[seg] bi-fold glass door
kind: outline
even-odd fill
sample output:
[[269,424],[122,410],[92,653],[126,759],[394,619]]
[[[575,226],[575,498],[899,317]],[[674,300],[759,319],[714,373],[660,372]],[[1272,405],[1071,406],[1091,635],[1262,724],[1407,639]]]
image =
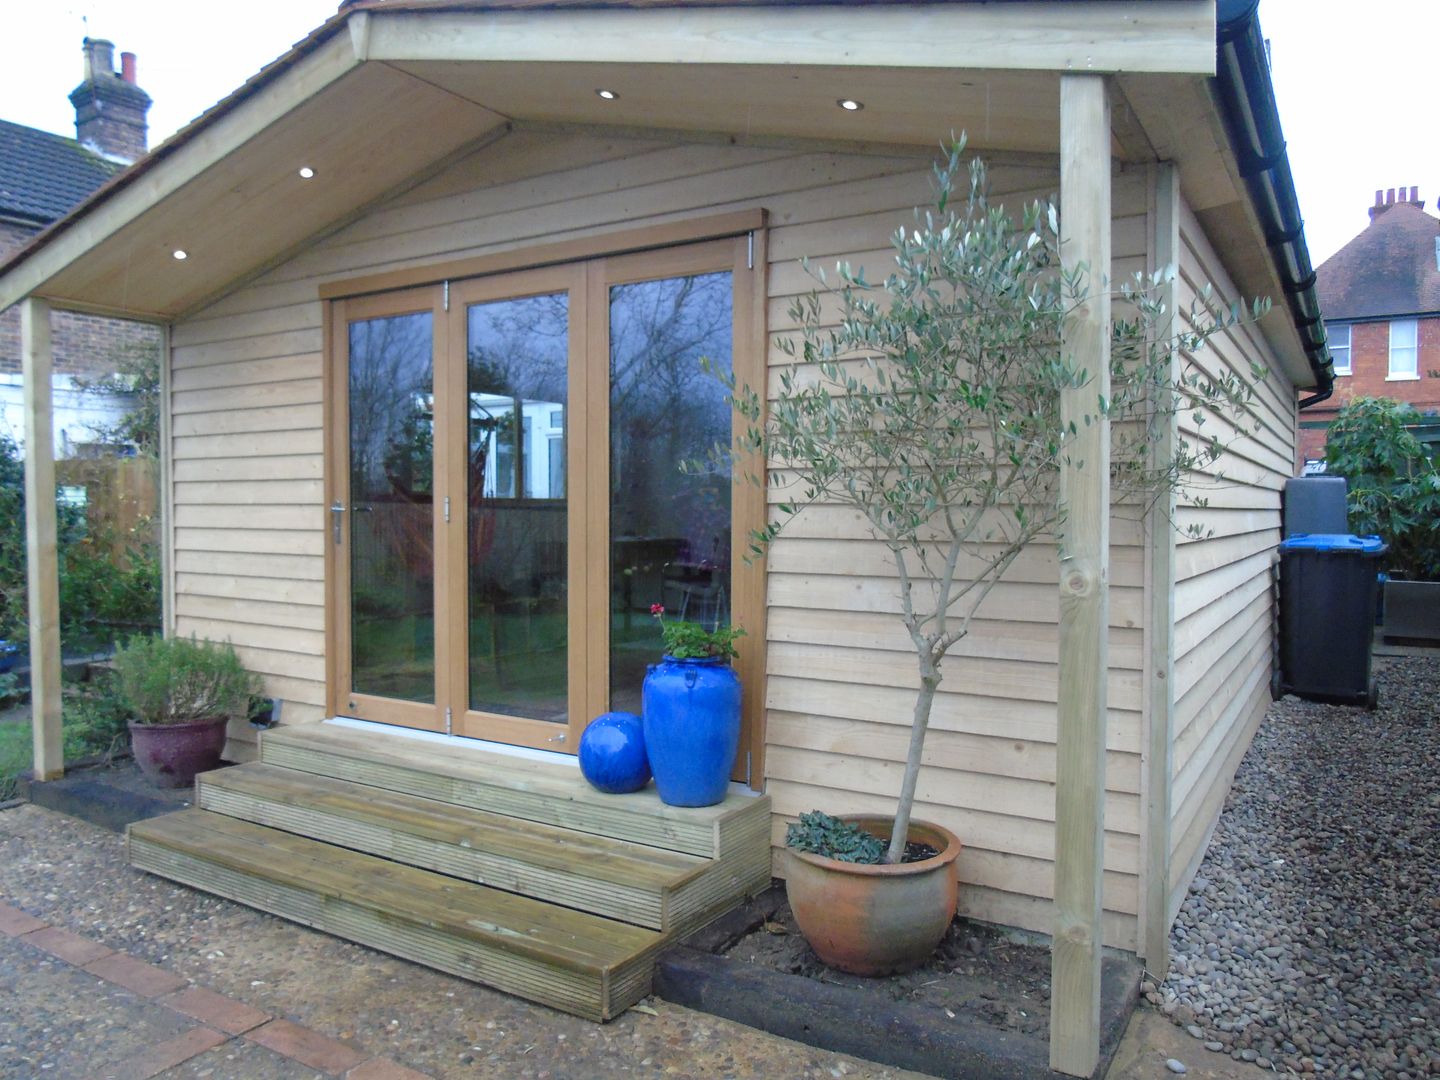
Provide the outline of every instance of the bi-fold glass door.
[[708,450],[732,437],[734,418],[718,374],[734,370],[737,339],[746,345],[745,242],[727,240],[473,280],[335,305],[335,427],[331,539],[334,545],[336,710],[347,715],[547,749],[573,751],[586,721],[610,709],[637,711],[645,667],[660,654],[659,628],[650,608],[663,604],[668,616],[707,624],[759,622],[742,579],[759,571],[734,565],[754,513],[736,512],[737,485],[727,470],[708,463]]

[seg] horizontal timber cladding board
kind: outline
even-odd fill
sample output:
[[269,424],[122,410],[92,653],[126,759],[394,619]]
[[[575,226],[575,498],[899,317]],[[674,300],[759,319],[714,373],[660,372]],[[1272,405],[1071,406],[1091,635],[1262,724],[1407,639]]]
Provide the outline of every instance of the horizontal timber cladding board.
[[[815,611],[810,609],[773,606],[767,610],[768,641],[865,648],[907,654],[913,663],[914,645],[898,619],[891,613]],[[1058,662],[1058,630],[1052,626],[977,618],[968,635],[954,646],[950,653],[961,664],[973,659],[996,658],[1054,664]],[[1140,670],[1141,630],[1112,628],[1109,637],[1109,661],[1116,670]],[[946,665],[955,664],[947,658]]]
[[229,408],[218,411],[187,413],[175,416],[172,425],[173,436],[178,439],[198,435],[220,435],[259,432],[263,433],[286,432],[320,427],[324,421],[318,395],[314,401],[305,404],[256,408],[240,407],[246,403],[239,399]]
[[319,555],[283,555],[258,551],[216,552],[199,549],[177,551],[175,565],[177,573],[213,574],[244,578],[271,578],[323,585],[324,575],[323,557]]
[[1215,619],[1201,617],[1211,614],[1207,609],[1183,625],[1183,652],[1177,649],[1174,685],[1175,700],[1181,704],[1179,715],[1182,731],[1184,719],[1193,704],[1185,699],[1198,691],[1207,695],[1219,689],[1212,684],[1204,687],[1212,671],[1225,667],[1223,660],[1227,655],[1239,652],[1245,642],[1256,634],[1268,640],[1273,614],[1273,603],[1268,582],[1256,578],[1246,589],[1238,589],[1214,603]]
[[173,455],[176,461],[192,458],[220,458],[267,457],[276,461],[276,474],[283,476],[289,460],[296,456],[319,455],[323,453],[323,435],[317,419],[317,427],[300,430],[269,432],[252,432],[206,436],[177,436],[172,439]]
[[[1175,616],[1177,626],[1183,625],[1191,616],[1213,603],[1216,597],[1224,596],[1237,589],[1258,588],[1258,582],[1269,582],[1274,558],[1274,552],[1263,551],[1200,575],[1177,582],[1175,589]],[[1188,646],[1188,642],[1181,641],[1182,648]]]
[[[774,545],[767,559],[767,569],[779,573],[822,573],[849,576],[893,577],[897,575],[896,563],[889,549],[877,541],[796,537],[787,535],[784,543]],[[1058,548],[1049,544],[1037,543],[1025,548],[1003,576],[1005,581],[1054,583],[1059,581]],[[1137,548],[1117,547],[1111,552],[1111,583],[1139,585],[1143,583],[1143,552]],[[1000,545],[987,545],[979,549],[979,558],[968,552],[962,553],[956,568],[957,580],[962,583],[983,566],[980,559],[994,558],[1004,550]],[[936,545],[927,554],[936,569],[944,566],[945,552]],[[913,573],[918,567],[918,560],[911,556],[906,560]]]
[[388,737],[327,725],[318,728],[278,729],[262,739],[265,762],[494,812],[708,857],[726,854],[716,848],[722,837],[721,822],[729,818],[769,814],[767,799],[731,795],[719,806],[695,809],[665,806],[651,789],[625,796],[607,796],[590,789],[574,768],[480,753],[463,753],[395,736]]
[[323,582],[316,580],[297,580],[293,578],[238,577],[223,573],[203,574],[181,572],[176,575],[176,594],[304,605],[320,607],[325,603]]
[[[766,651],[767,674],[918,691],[920,681],[915,655],[861,649],[811,645],[795,645],[771,641]],[[1054,664],[989,658],[968,663],[961,657],[947,657],[942,663],[943,680],[938,693],[1052,702],[1058,701],[1058,673]],[[1108,682],[1109,701],[1114,709],[1139,712],[1141,705],[1140,673],[1110,668]]]
[[[787,523],[784,535],[779,542],[788,542],[794,539],[839,540],[875,543],[874,538],[858,510],[836,504],[805,507]],[[1116,507],[1111,518],[1111,551],[1117,554],[1127,547],[1137,547],[1143,544],[1143,527],[1133,517],[1123,513],[1124,507]],[[799,498],[802,494],[797,485],[787,485],[783,471],[772,470],[766,498],[772,505]],[[982,519],[981,528],[993,528],[995,524],[988,519]],[[930,541],[936,538],[921,531],[922,540]],[[1048,545],[1042,540],[1042,549]]]
[[[975,886],[960,888],[959,914],[983,921],[1013,926],[1049,936],[1054,929],[1055,915],[1051,901],[1002,890]],[[1134,952],[1137,941],[1137,928],[1135,915],[1106,910],[1102,912],[1103,945]]]
[[[926,765],[921,768],[916,790],[916,800],[927,803],[989,810],[1007,816],[1053,823],[1055,816],[1054,783],[1043,782]],[[900,791],[904,761],[886,761],[770,745],[767,749],[766,772],[770,781],[788,781],[814,786],[826,786],[884,797]],[[1106,791],[1106,824],[1112,831],[1139,835],[1138,804],[1134,796],[1126,792]]]
[[261,334],[176,348],[172,351],[172,366],[176,372],[232,365],[240,362],[281,359],[312,358],[311,363],[318,368],[323,347],[323,332],[319,325],[303,329]]
[[237,506],[210,503],[177,506],[175,510],[175,524],[177,528],[289,531],[314,530],[322,533],[327,523],[323,505],[300,505],[286,504],[263,506]]
[[[1053,861],[1055,844],[1054,824],[979,810],[974,810],[916,802],[915,818],[948,827],[963,843],[989,852],[1008,852],[1044,861]],[[818,807],[837,814],[866,814],[894,816],[896,795],[880,796],[780,781],[771,785],[776,813],[771,826],[771,843],[778,849],[783,847],[787,823]],[[1139,840],[1132,834],[1107,830],[1105,837],[1105,869],[1121,874],[1136,874],[1139,866]],[[782,858],[776,858],[776,869],[781,870]]]
[[[900,613],[900,604],[896,579],[848,577],[833,575],[771,573],[767,575],[769,604],[822,610]],[[1058,620],[1058,583],[1029,583],[1002,581],[990,594],[981,610],[989,615],[1002,611],[1014,621],[1053,624]],[[1110,591],[1110,627],[1121,628],[1141,626],[1142,589],[1121,587]]]
[[292,304],[268,307],[262,312],[244,312],[230,315],[198,316],[177,325],[172,335],[172,346],[180,348],[205,345],[213,342],[238,339],[264,333],[279,333],[319,329],[322,325],[321,306],[312,299]]
[[1182,581],[1258,555],[1270,556],[1274,552],[1280,538],[1276,526],[1225,537],[1213,537],[1200,542],[1177,546],[1176,559],[1176,577]]
[[1190,786],[1211,762],[1216,747],[1228,737],[1228,730],[1235,721],[1237,708],[1259,689],[1269,690],[1270,660],[1263,635],[1252,633],[1242,643],[1244,651],[1237,649],[1233,657],[1227,657],[1225,684],[1228,692],[1186,721],[1176,740],[1173,793],[1177,806],[1190,790]]
[[[915,693],[893,688],[842,684],[788,676],[767,679],[767,707],[798,713],[867,721],[885,715],[909,717],[913,711]],[[935,701],[931,719],[932,728],[1054,743],[1056,728],[1056,710],[1054,705],[1001,698],[983,698],[941,693]],[[1110,710],[1107,721],[1107,749],[1138,753],[1139,713]]]
[[193,482],[177,481],[174,485],[174,500],[177,505],[209,506],[315,506],[323,504],[323,480],[308,479],[273,479]]
[[[133,825],[127,845],[132,865],[391,953],[594,1020],[606,1019],[632,1004],[634,1000],[606,1000],[613,983],[626,982],[633,994],[639,985],[629,978],[633,967],[648,967],[662,939],[658,934],[607,920],[595,943],[615,942],[607,951],[589,955],[576,948],[578,920],[598,918],[530,901],[477,886],[468,887],[484,900],[463,899],[459,883],[364,856],[237,822],[222,827],[214,820],[186,833],[169,823],[180,814]],[[436,897],[421,910],[415,901],[427,878]],[[556,914],[569,914],[568,925],[545,926]],[[506,928],[506,908],[513,908],[514,929]],[[242,825],[256,838],[234,836]]]
[[[771,745],[843,755],[892,761],[904,758],[910,729],[908,716],[898,715],[870,723],[773,710],[767,714],[767,741]],[[1025,741],[1014,737],[991,736],[934,729],[927,734],[924,759],[928,765],[989,775],[1054,783],[1057,751],[1053,743]],[[1113,751],[1106,754],[1106,785],[1112,791],[1139,794],[1140,764],[1139,755]]]
[[179,617],[218,620],[268,627],[324,631],[324,608],[317,605],[262,601],[250,598],[216,597],[180,592],[176,597],[175,614]]
[[218,641],[228,641],[237,647],[246,646],[319,657],[323,657],[324,634],[320,631],[266,624],[261,625],[201,616],[178,616],[176,622],[176,633],[183,636],[193,635]]
[[294,378],[284,381],[250,384],[241,389],[234,387],[220,387],[172,392],[171,407],[176,416],[195,414],[203,415],[234,410],[249,411],[306,405],[319,405],[322,400],[322,380],[318,377],[311,379]]
[[178,550],[310,556],[323,556],[325,533],[317,521],[317,527],[311,531],[267,529],[219,528],[195,528],[177,527],[175,544]]
[[173,474],[176,483],[226,483],[248,481],[306,480],[319,483],[323,480],[324,460],[322,453],[307,455],[291,455],[283,458],[269,457],[233,458],[193,458],[174,461]]
[[[292,381],[302,382],[322,377],[322,357],[318,352],[301,354],[286,354],[259,360],[229,362],[204,366],[175,369],[172,375],[172,390],[177,394],[228,391],[239,400],[251,385],[283,384]],[[322,308],[317,300],[314,306],[318,319]]]

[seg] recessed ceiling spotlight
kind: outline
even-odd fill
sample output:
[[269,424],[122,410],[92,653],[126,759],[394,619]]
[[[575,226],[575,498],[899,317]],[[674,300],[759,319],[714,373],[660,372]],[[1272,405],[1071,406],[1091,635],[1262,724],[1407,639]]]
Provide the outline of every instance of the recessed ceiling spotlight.
[[864,107],[863,103],[850,98],[843,98],[836,101],[838,106],[847,111],[856,112],[862,110]]
[[188,252],[183,249],[175,249],[172,254],[174,259],[178,261],[182,261],[188,258]]
[[608,89],[600,88],[595,91],[596,95],[602,99],[608,101],[612,101],[617,100],[619,96],[617,92]]
[[305,166],[298,169],[298,175],[303,179],[312,179],[315,175],[315,170],[311,167]]

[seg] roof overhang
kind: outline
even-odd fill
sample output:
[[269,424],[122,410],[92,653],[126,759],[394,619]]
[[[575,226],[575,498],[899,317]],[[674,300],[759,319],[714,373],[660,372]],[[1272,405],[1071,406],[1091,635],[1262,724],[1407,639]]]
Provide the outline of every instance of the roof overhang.
[[[976,150],[1055,154],[1059,147],[1058,85],[1063,72],[1090,71],[1116,74],[1115,154],[1122,161],[1176,160],[1188,200],[1215,235],[1234,238],[1227,268],[1245,293],[1277,295],[1278,284],[1209,89],[1216,62],[1215,0],[976,3],[676,4],[459,3],[448,0],[365,0],[351,4],[219,105],[100,190],[0,267],[0,309],[31,294],[62,307],[171,322],[193,312],[521,123],[659,131],[735,141],[914,147],[926,152],[963,129]],[[1308,374],[1293,331],[1280,326],[1267,331],[1297,383]],[[865,102],[858,113],[836,107],[841,97]],[[616,101],[596,96],[601,87],[617,90]]]

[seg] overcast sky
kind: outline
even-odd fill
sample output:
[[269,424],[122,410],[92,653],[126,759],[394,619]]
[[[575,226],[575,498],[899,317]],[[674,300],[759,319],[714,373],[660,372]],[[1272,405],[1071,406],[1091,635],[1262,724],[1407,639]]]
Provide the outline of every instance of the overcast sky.
[[[1261,0],[1261,23],[1272,44],[1273,75],[1311,253],[1317,265],[1364,227],[1375,189],[1416,185],[1432,214],[1440,187],[1440,142],[1433,125],[1433,92],[1440,35],[1440,0],[1385,0],[1372,4],[1343,3],[1338,0]],[[18,0],[5,15],[7,54],[0,71],[0,118],[73,136],[74,113],[66,97],[82,78],[81,39],[87,34],[113,41],[117,50],[138,54],[138,82],[155,99],[150,114],[152,147],[211,105],[334,13],[337,0],[249,0],[241,5],[155,0]]]

